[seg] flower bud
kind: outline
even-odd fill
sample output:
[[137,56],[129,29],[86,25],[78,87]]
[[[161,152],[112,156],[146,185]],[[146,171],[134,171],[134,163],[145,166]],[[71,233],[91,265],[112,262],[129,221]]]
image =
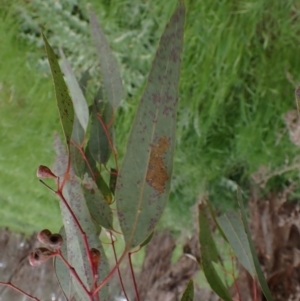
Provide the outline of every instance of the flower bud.
[[47,260],[54,255],[54,252],[46,248],[38,248],[33,252],[31,253],[29,257],[29,261],[32,266],[39,266],[39,265]]
[[56,179],[57,177],[47,166],[41,165],[40,165],[37,171],[37,177],[40,178],[52,178]]
[[52,249],[56,250],[60,249],[61,246],[63,242],[63,239],[61,235],[57,233],[55,234],[50,235],[49,239],[49,243],[48,244]]
[[46,229],[42,230],[37,236],[37,238],[41,243],[46,244],[48,245],[50,241],[50,237],[52,234],[50,230]]
[[90,250],[91,259],[95,275],[97,272],[101,256],[100,251],[98,249],[92,248]]

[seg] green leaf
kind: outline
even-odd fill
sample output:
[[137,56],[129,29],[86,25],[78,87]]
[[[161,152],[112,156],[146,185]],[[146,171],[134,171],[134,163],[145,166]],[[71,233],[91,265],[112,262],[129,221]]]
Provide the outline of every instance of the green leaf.
[[251,252],[258,281],[260,285],[264,295],[268,301],[273,301],[273,298],[270,291],[265,278],[262,271],[254,246],[251,236],[251,233],[248,225],[246,216],[242,201],[238,197],[239,208],[240,206],[243,225],[246,232]]
[[210,251],[208,247],[207,246],[203,246],[202,248],[201,246],[201,256],[202,260],[201,261],[203,270],[208,283],[214,292],[223,300],[228,301],[232,301],[228,290],[218,275],[212,263],[212,261],[210,257]]
[[104,198],[108,204],[111,204],[113,199],[112,193],[110,189],[100,173],[97,168],[96,163],[96,162],[90,153],[88,146],[87,146],[85,150],[85,155],[89,168],[86,164],[85,172],[92,178],[95,179],[97,186],[101,193]]
[[[79,300],[79,298],[76,292],[72,283],[71,274],[69,270],[60,258],[55,257],[54,260],[54,267],[57,279],[60,286],[65,296],[66,300]],[[60,233],[62,237],[64,242],[62,245],[60,250],[64,258],[67,258],[66,236],[66,235],[65,231],[63,226],[59,232]]]
[[89,150],[94,160],[100,164],[106,164],[110,157],[113,146],[113,132],[112,128],[113,114],[113,109],[109,103],[99,102],[95,101],[93,107],[91,115],[91,123],[90,138],[88,144]]
[[110,190],[112,194],[114,194],[116,186],[117,178],[117,170],[115,168],[111,168],[110,174],[109,187]]
[[235,212],[231,211],[217,218],[218,222],[225,234],[230,245],[241,263],[254,278],[255,275],[255,270],[251,252],[247,236],[241,219]]
[[89,166],[86,165],[86,169],[85,172],[91,176],[93,178],[95,178],[99,172],[96,165],[96,161],[93,159],[87,144],[87,147],[85,149],[85,155],[87,162]]
[[74,119],[74,121],[73,130],[71,138],[72,142],[70,146],[71,158],[71,163],[73,168],[75,172],[78,177],[82,178],[86,168],[86,163],[83,156],[83,151],[81,146],[84,140],[85,134],[83,129],[76,116],[75,114]]
[[96,178],[96,183],[103,196],[107,203],[107,204],[111,204],[113,200],[112,192],[111,191],[107,184],[103,178],[101,174],[98,174]]
[[232,300],[228,291],[224,284],[218,275],[214,267],[213,263],[219,256],[213,239],[211,233],[209,226],[209,221],[205,210],[204,203],[199,206],[199,229],[200,227],[199,236],[201,256],[201,262],[204,273],[207,280],[209,284],[215,293],[221,298],[226,301],[232,301]]
[[151,240],[154,234],[154,230],[147,238],[140,246],[140,248],[141,248],[147,245]]
[[79,85],[81,89],[84,96],[86,96],[87,87],[89,78],[90,78],[90,75],[89,70],[85,70],[87,71],[83,72],[79,81]]
[[227,238],[219,224],[217,220],[216,214],[215,210],[213,206],[209,200],[206,200],[206,203],[209,210],[211,216],[217,228],[223,239],[227,242],[228,242]]
[[185,15],[185,7],[181,2],[163,33],[148,79],[133,125],[128,142],[125,156],[119,173],[115,192],[119,222],[126,242],[127,250],[140,245],[150,234],[157,224],[165,208],[169,195],[173,163],[178,95],[181,56],[183,44],[183,35]]
[[88,124],[89,114],[87,103],[84,95],[69,63],[64,54],[62,50],[60,48],[60,52],[62,59],[62,69],[65,75],[67,86],[68,86],[73,104],[74,109],[79,122],[85,132],[86,132]]
[[54,84],[56,99],[61,122],[64,134],[68,149],[70,152],[70,142],[73,128],[74,118],[74,113],[73,104],[69,94],[67,86],[65,82],[60,68],[55,54],[43,33],[42,34],[48,59],[50,66],[51,71]]
[[194,281],[190,280],[181,299],[181,301],[193,301],[194,297],[194,287],[193,282]]
[[[91,218],[82,190],[80,181],[71,168],[63,189],[63,195],[80,225],[87,238],[89,249],[94,248],[98,249],[101,254],[101,263],[99,266],[99,274],[100,276],[97,283],[99,284],[105,277],[108,273],[108,263],[102,246],[98,236],[98,230],[95,226]],[[73,217],[67,207],[60,200],[60,205],[64,226],[66,233],[66,239],[68,260],[71,266],[75,269],[85,286],[89,288],[91,287],[93,283],[92,270],[89,263],[87,253],[82,235]],[[55,138],[54,146],[57,155],[55,164],[53,170],[58,174],[65,170],[68,160],[66,152],[60,140],[58,134]],[[86,296],[77,282],[72,282],[77,293],[83,300],[86,300]],[[107,285],[99,293],[101,300],[107,300],[108,295]]]
[[206,207],[204,203],[200,203],[198,207],[199,211],[199,219],[200,235],[199,239],[201,247],[202,246],[206,245],[210,252],[210,257],[212,261],[217,262],[219,258],[219,254],[214,240],[211,234],[211,232],[209,222],[206,211]]
[[106,38],[101,28],[96,15],[92,10],[90,13],[90,20],[91,34],[96,50],[99,59],[100,65],[100,70],[102,77],[103,88],[105,96],[105,100],[109,102],[115,112],[124,96],[124,91],[122,82],[120,74],[118,69],[117,62],[110,48]]
[[82,183],[84,195],[87,203],[88,208],[92,217],[97,224],[107,229],[113,229],[112,221],[113,219],[112,212],[109,205],[100,192],[96,184],[91,177],[86,175],[84,178]]
[[297,106],[298,116],[300,113],[300,85],[298,86],[297,87],[295,91],[296,104]]

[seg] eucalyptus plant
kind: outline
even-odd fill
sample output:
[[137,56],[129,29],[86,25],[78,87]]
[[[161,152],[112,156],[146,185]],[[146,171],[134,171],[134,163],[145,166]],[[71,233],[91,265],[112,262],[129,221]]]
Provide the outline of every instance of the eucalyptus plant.
[[[178,93],[185,15],[185,5],[181,1],[163,32],[135,118],[133,122],[122,164],[119,169],[116,143],[114,139],[114,122],[118,108],[125,95],[121,78],[116,61],[94,12],[90,12],[90,23],[91,35],[99,61],[102,82],[91,104],[86,101],[86,94],[88,90],[88,71],[78,82],[62,49],[60,49],[61,67],[58,61],[57,55],[49,44],[46,37],[42,34],[54,84],[57,105],[63,132],[63,141],[57,133],[54,140],[56,159],[53,167],[39,166],[37,175],[41,182],[58,197],[62,216],[63,226],[58,234],[47,229],[41,230],[37,237],[42,246],[33,251],[29,258],[31,265],[36,266],[53,257],[57,279],[67,300],[98,301],[111,300],[108,290],[109,283],[125,257],[129,258],[131,270],[131,253],[140,250],[151,238],[154,230],[167,204],[170,188],[175,142],[176,116],[179,97]],[[114,266],[110,268],[100,237],[105,232],[110,238],[116,261]],[[125,240],[123,252],[117,257],[114,245],[116,238]],[[33,300],[39,300],[7,282],[7,285]],[[140,300],[133,270],[132,277],[136,300]],[[128,299],[120,272],[119,274],[124,296]]]

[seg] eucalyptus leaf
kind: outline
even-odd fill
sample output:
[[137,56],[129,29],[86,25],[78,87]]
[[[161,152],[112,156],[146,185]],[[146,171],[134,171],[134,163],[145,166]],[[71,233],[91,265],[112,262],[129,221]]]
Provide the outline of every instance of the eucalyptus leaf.
[[194,297],[194,287],[193,282],[194,281],[190,280],[181,299],[181,301],[193,301]]
[[110,157],[113,146],[113,132],[112,128],[113,116],[113,109],[110,104],[106,102],[101,101],[99,102],[94,102],[94,103],[91,115],[91,127],[90,134],[93,139],[90,139],[88,144],[89,150],[95,161],[101,164],[106,164]]
[[54,84],[55,92],[57,103],[57,105],[64,134],[69,153],[70,151],[70,145],[71,137],[73,129],[74,117],[74,110],[72,101],[68,91],[68,89],[63,77],[60,67],[57,60],[56,55],[47,40],[43,33],[42,34],[48,59],[50,66],[51,71]]
[[253,278],[255,275],[255,270],[252,256],[246,233],[241,219],[236,212],[230,211],[219,217],[217,217],[217,220],[222,229],[225,234],[230,245],[241,263],[252,276]]
[[99,59],[100,65],[100,69],[102,77],[103,88],[105,96],[105,100],[110,103],[110,104],[115,112],[124,96],[124,90],[116,59],[115,58],[109,46],[108,42],[98,21],[95,13],[92,10],[90,13],[90,20],[91,34],[96,50]]
[[262,271],[253,243],[250,230],[248,225],[245,211],[243,205],[242,201],[239,197],[238,200],[239,206],[241,210],[241,215],[244,228],[247,235],[248,240],[253,260],[257,278],[262,290],[265,297],[266,297],[267,301],[272,301],[274,300],[272,296],[269,288],[265,278]]
[[89,115],[87,103],[85,97],[81,88],[68,61],[65,56],[62,50],[63,49],[60,49],[60,53],[62,58],[62,69],[65,75],[67,86],[68,86],[73,104],[74,109],[79,122],[85,132],[86,132],[88,124]]
[[118,176],[115,194],[119,221],[128,250],[138,246],[153,232],[166,206],[169,195],[175,145],[175,134],[181,59],[185,14],[185,5],[181,1],[166,27],[159,44],[152,66],[145,89],[140,102],[130,134],[125,155]]
[[201,256],[201,265],[203,269],[207,281],[215,293],[223,300],[228,301],[232,301],[228,290],[218,275],[214,267],[213,262],[217,262],[218,257],[218,252],[213,239],[209,226],[209,221],[206,212],[204,204],[200,204],[199,207],[199,236]]
[[112,220],[112,212],[107,202],[101,193],[93,179],[86,175],[85,174],[82,184],[84,194],[87,204],[88,208],[93,219],[98,225],[111,230],[113,229]]
[[[83,194],[80,180],[75,174],[71,167],[65,184],[62,193],[66,201],[67,205],[60,201],[60,206],[62,214],[64,226],[66,233],[66,239],[68,259],[69,263],[76,271],[86,288],[90,288],[94,281],[90,264],[88,258],[88,253],[91,248],[95,248],[99,250],[101,254],[101,263],[99,266],[99,275],[98,284],[108,273],[108,263],[102,246],[98,236],[98,231],[93,222]],[[59,136],[56,136],[54,144],[55,150],[57,155],[55,164],[53,169],[58,175],[60,170],[65,170],[68,159],[66,151],[59,138]],[[78,282],[72,281],[72,282],[77,293],[83,300],[87,300],[84,292]],[[100,299],[105,301],[108,297],[107,285],[99,293]],[[87,235],[88,251],[86,248],[84,241],[83,235]],[[69,207],[73,211],[73,216],[70,212]],[[78,228],[80,224],[81,229]]]
[[[55,257],[54,260],[54,267],[58,282],[65,296],[66,300],[70,300],[79,301],[79,297],[76,292],[72,283],[71,275],[70,271],[62,261],[60,258]],[[62,255],[66,258],[67,258],[66,234],[64,228],[65,227],[62,227],[59,233],[60,233],[63,239],[63,243],[60,250]]]

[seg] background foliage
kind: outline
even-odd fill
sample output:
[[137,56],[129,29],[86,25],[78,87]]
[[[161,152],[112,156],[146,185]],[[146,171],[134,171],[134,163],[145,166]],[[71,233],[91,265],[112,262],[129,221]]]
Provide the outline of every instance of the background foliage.
[[[179,216],[184,225],[199,194],[208,191],[211,200],[222,208],[234,205],[234,195],[237,184],[241,186],[246,198],[252,185],[250,175],[263,165],[272,170],[292,164],[297,158],[297,149],[289,140],[283,116],[286,112],[294,107],[294,86],[300,79],[299,33],[300,29],[298,1],[272,2],[268,0],[250,1],[220,1],[216,5],[207,0],[187,1],[187,16],[181,81],[175,165],[171,198],[163,221],[164,226],[180,229]],[[0,34],[2,46],[0,50],[0,96],[1,148],[0,152],[1,224],[15,229],[29,232],[35,229],[47,227],[58,231],[59,212],[57,204],[45,189],[39,185],[35,177],[36,167],[40,164],[51,165],[54,155],[52,148],[53,133],[60,129],[53,95],[53,91],[39,29],[42,25],[51,45],[61,46],[78,75],[88,67],[96,75],[95,57],[88,32],[87,15],[87,1],[73,0],[64,1],[38,0],[27,2],[19,0],[12,1],[0,0]],[[119,156],[121,160],[133,115],[161,33],[177,1],[132,1],[94,0],[89,3],[95,9],[120,65],[127,95],[118,114],[116,128]],[[277,189],[299,178],[297,170],[272,178],[266,190]],[[92,82],[96,84],[100,79],[94,76]]]

